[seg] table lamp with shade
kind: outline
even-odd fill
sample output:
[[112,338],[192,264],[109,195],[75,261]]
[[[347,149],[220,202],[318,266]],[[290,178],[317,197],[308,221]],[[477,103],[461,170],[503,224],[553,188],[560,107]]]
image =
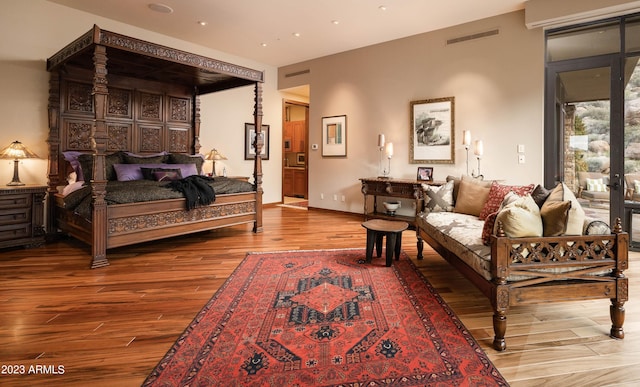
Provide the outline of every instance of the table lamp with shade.
[[216,175],[215,162],[218,160],[227,160],[227,158],[214,148],[205,156],[205,160],[212,160],[213,164],[212,169],[212,176],[218,176]]
[[19,163],[21,159],[34,158],[38,158],[38,156],[34,153],[25,147],[21,142],[16,140],[6,147],[0,151],[0,158],[5,159],[14,159],[14,171],[13,178],[11,182],[7,183],[8,186],[21,186],[25,184],[20,181],[19,176]]

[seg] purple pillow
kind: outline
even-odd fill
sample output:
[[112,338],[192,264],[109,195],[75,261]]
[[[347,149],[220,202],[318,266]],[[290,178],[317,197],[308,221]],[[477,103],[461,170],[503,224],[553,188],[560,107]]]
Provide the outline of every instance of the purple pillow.
[[84,181],[84,178],[81,166],[78,157],[83,154],[88,152],[70,151],[64,151],[63,154],[65,160],[69,162],[73,169],[76,173],[76,181]]
[[[172,169],[180,169],[181,177],[185,177],[197,174],[196,164],[166,164],[114,164],[114,168],[116,172],[118,181],[142,180],[145,179],[141,168],[153,169],[157,168]],[[152,175],[149,179],[156,180]]]

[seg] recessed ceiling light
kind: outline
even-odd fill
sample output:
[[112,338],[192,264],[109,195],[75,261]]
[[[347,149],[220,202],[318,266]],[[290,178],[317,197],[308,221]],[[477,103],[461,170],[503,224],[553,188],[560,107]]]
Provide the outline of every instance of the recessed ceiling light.
[[381,5],[377,8],[382,11],[386,11],[387,9],[387,7],[383,5]]
[[339,20],[332,20],[332,22],[331,23],[335,25],[338,25],[340,23]]
[[148,8],[154,11],[168,14],[173,13],[173,9],[167,5],[159,3],[149,3]]
[[262,48],[263,47],[267,47],[267,43],[261,43]]
[[296,32],[295,31],[292,35],[295,37],[299,37],[302,35],[300,33]]
[[206,26],[208,23],[205,21],[198,21],[197,24],[199,24],[201,26]]

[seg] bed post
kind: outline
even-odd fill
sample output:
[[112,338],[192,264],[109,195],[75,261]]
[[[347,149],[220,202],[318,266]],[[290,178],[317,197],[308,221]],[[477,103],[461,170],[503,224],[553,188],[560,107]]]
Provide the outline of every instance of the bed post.
[[94,73],[92,94],[94,99],[95,119],[91,134],[91,142],[93,150],[93,179],[91,183],[93,203],[92,216],[92,260],[91,269],[109,265],[106,256],[107,230],[107,208],[105,200],[106,190],[105,161],[105,154],[107,146],[108,136],[105,119],[106,115],[108,90],[107,86],[106,47],[101,45],[96,45],[94,51]]
[[194,143],[193,146],[194,154],[199,154],[201,149],[200,138],[200,129],[201,125],[200,110],[200,98],[198,94],[197,88],[195,88],[193,96],[193,126],[194,134],[193,139]]
[[[60,111],[60,76],[57,70],[50,72],[49,89],[48,114],[49,135],[47,140],[49,148],[48,175],[47,219],[46,224],[46,231],[48,235],[54,235],[57,231],[54,197],[61,180],[60,175],[61,174],[59,161],[60,153],[59,113]],[[62,171],[63,176],[65,171]]]
[[262,198],[263,194],[262,181],[262,174],[261,151],[264,144],[264,139],[261,134],[263,112],[262,111],[262,82],[256,82],[255,87],[254,125],[256,134],[254,146],[255,150],[254,179],[256,190],[256,219],[254,223],[253,232],[256,233],[263,231],[262,220]]

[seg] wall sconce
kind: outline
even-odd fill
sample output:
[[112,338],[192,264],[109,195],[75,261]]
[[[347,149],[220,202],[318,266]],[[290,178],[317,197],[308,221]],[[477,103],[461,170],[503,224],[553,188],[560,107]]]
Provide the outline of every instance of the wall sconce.
[[385,149],[386,156],[388,160],[388,164],[386,169],[383,172],[383,177],[388,178],[390,174],[390,162],[393,155],[393,143],[390,142],[386,144]]
[[227,160],[227,158],[223,155],[217,151],[218,150],[214,148],[205,156],[205,160],[212,160],[213,164],[212,169],[212,176],[218,176],[216,175],[215,162],[218,160]]
[[383,153],[385,145],[385,135],[383,134],[379,134],[378,137],[379,160],[379,167],[378,169],[379,173],[384,173],[383,166],[382,168]]
[[480,171],[480,162],[481,158],[483,155],[483,144],[482,140],[476,140],[474,143],[474,154],[476,155],[478,167],[478,171],[477,175],[472,172],[472,176],[475,178],[480,178],[482,180],[483,176]]
[[12,181],[6,185],[10,186],[21,186],[26,184],[20,182],[19,175],[19,169],[18,165],[20,159],[34,158],[38,158],[38,156],[25,147],[20,141],[15,141],[0,151],[0,158],[5,159],[14,159],[14,172]]
[[466,174],[469,175],[469,150],[471,143],[471,134],[470,130],[464,130],[463,133],[463,141],[462,145],[463,145],[466,151]]

